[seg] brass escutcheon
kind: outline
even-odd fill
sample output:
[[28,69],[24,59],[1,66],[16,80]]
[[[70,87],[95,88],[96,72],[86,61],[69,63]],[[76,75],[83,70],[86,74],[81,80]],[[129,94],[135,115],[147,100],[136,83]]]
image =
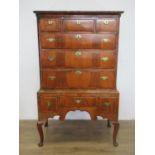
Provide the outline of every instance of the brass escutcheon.
[[49,101],[47,101],[46,104],[47,104],[47,108],[50,109],[52,107],[52,103]]
[[50,25],[54,24],[53,23],[53,20],[49,20],[46,22]]
[[77,20],[76,23],[78,25],[82,24],[81,23],[80,20]]
[[75,39],[79,40],[83,37],[79,34],[76,34],[75,37]]

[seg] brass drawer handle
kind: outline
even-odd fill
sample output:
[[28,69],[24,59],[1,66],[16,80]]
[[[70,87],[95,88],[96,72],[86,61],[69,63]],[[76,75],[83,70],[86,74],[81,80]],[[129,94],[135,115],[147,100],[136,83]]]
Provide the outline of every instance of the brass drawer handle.
[[102,22],[103,24],[108,25],[109,24],[109,20],[102,20]]
[[57,39],[53,38],[47,38],[47,41],[49,42],[53,42]]
[[78,104],[81,103],[81,99],[78,99],[74,100],[74,102]]
[[77,20],[76,23],[78,25],[82,24],[81,23],[80,20]]
[[100,79],[103,80],[108,80],[108,76],[101,76]]
[[53,23],[53,20],[49,20],[46,22],[50,25],[54,24]]
[[75,57],[76,56],[78,57],[82,55],[81,51],[76,51],[75,53]]
[[78,75],[82,74],[82,71],[78,70],[77,71],[76,69],[75,74]]
[[48,56],[48,60],[50,61],[54,61],[56,57],[54,56]]
[[103,106],[109,107],[111,104],[110,102],[105,102],[104,101]]
[[83,37],[79,34],[76,34],[75,37],[75,39],[79,40]]
[[52,107],[52,103],[49,101],[47,101],[46,104],[47,104],[47,108],[50,109]]
[[102,41],[103,42],[105,43],[110,42],[110,39],[106,38],[103,38]]
[[100,60],[104,62],[106,62],[110,59],[107,57],[101,57],[101,59]]
[[55,80],[56,78],[56,76],[50,76],[49,75],[48,80]]

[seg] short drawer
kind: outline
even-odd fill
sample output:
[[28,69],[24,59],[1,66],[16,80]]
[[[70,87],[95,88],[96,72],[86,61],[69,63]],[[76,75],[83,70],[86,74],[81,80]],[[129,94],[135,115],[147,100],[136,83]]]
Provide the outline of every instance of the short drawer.
[[115,114],[118,112],[118,98],[108,98],[100,97],[99,100],[99,102],[97,106],[100,111],[108,113]]
[[96,34],[57,34],[43,33],[40,35],[41,47],[44,48],[69,48],[73,49],[78,48],[89,49],[93,48],[102,49],[115,49],[116,47],[116,35],[112,33]]
[[64,20],[63,23],[63,31],[66,32],[73,32],[77,31],[86,32],[93,32],[94,30],[94,21],[92,20],[78,19],[75,20],[75,19],[71,20]]
[[41,67],[48,68],[48,67],[52,67],[73,68],[103,68],[107,69],[110,68],[114,68],[116,64],[116,51],[112,50],[90,50],[85,49],[65,50],[57,50],[53,49],[49,50],[47,49],[45,50],[41,50],[40,56],[41,62]]
[[86,69],[52,69],[43,69],[41,73],[41,82],[42,88],[46,89],[57,88],[83,88],[87,89],[92,88],[108,88],[110,89],[115,88],[115,82],[116,82],[115,78],[115,74],[114,70],[110,70]]
[[101,19],[98,19],[96,22],[96,31],[99,32],[117,32],[118,30],[118,24],[117,19],[111,18],[105,18]]
[[94,97],[81,97],[75,96],[77,97],[69,96],[61,96],[60,99],[60,106],[63,107],[91,107],[96,105],[97,101],[98,100]]
[[57,97],[52,97],[54,96],[43,94],[45,95],[39,95],[38,98],[38,104],[39,112],[43,112],[56,111],[57,101]]
[[61,20],[59,19],[45,18],[41,18],[39,21],[39,27],[40,31],[46,31],[57,32],[61,30]]

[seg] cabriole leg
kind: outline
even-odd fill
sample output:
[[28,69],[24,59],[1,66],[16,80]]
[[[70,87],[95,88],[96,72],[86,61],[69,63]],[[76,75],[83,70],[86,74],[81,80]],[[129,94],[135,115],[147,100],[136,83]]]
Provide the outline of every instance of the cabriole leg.
[[118,146],[117,140],[117,136],[120,124],[119,126],[119,122],[113,122],[114,129],[113,130],[113,144],[114,146]]
[[40,138],[40,142],[38,144],[39,147],[43,146],[44,137],[43,132],[43,125],[46,123],[43,121],[38,121],[37,123],[37,127],[39,134]]

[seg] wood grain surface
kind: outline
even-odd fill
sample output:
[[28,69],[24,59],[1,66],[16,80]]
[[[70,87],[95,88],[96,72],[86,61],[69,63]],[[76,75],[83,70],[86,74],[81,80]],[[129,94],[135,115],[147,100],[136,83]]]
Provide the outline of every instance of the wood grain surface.
[[20,149],[19,154],[22,155],[133,155],[135,154],[134,133],[135,135],[134,128],[134,121],[120,121],[120,131],[118,134],[119,147],[113,147],[111,133],[112,135],[112,128],[107,128],[105,121],[88,121],[90,120],[85,121],[81,121],[75,120],[71,121],[56,121],[52,120],[54,121],[49,121],[49,127],[44,129],[45,139],[45,143],[44,147],[39,148],[37,145],[38,139],[38,134],[36,128],[36,121],[20,121]]

